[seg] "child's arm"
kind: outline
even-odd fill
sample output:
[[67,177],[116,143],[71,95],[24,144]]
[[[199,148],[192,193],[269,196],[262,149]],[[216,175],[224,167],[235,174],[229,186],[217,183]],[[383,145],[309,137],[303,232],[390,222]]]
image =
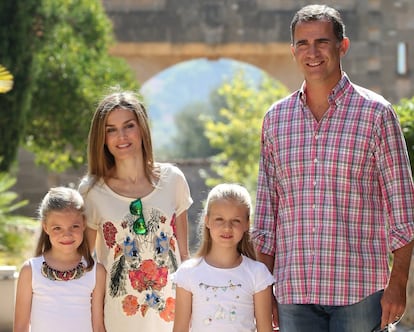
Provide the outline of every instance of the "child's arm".
[[96,284],[94,290],[92,294],[91,308],[92,316],[92,326],[94,332],[105,332],[106,330],[104,324],[104,302],[106,282],[106,271],[102,264],[97,263],[96,270]]
[[189,331],[191,315],[192,315],[192,293],[188,291],[181,287],[177,286],[176,289],[175,315],[174,322],[173,332],[187,332]]
[[266,289],[255,294],[254,295],[254,310],[256,321],[257,332],[272,332],[272,286],[268,286]]
[[31,308],[32,302],[32,270],[28,261],[22,267],[20,271],[17,285],[15,306],[14,325],[13,332],[28,332],[30,325]]

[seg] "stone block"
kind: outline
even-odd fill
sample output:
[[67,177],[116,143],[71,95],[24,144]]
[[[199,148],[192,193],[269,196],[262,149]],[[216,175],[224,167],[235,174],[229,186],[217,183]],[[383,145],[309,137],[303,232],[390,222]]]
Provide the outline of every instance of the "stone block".
[[11,332],[13,328],[14,307],[15,301],[15,294],[17,279],[17,274],[15,266],[0,266],[0,292],[2,299],[0,302],[0,332]]

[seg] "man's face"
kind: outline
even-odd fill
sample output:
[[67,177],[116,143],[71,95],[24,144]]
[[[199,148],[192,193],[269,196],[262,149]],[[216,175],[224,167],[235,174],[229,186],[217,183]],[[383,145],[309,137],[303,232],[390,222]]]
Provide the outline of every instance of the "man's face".
[[331,85],[335,85],[337,81],[341,78],[341,66],[340,61],[342,56],[345,55],[349,45],[349,41],[346,37],[342,42],[338,41],[333,31],[333,23],[326,20],[321,21],[299,22],[296,26],[294,34],[294,41],[291,47],[292,53],[308,84],[317,83],[322,83]]

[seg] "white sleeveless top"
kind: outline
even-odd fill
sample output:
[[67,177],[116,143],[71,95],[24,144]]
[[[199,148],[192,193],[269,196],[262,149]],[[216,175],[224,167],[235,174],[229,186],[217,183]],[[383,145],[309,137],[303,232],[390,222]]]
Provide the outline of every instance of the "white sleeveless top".
[[28,259],[32,269],[32,287],[33,293],[32,297],[31,320],[31,332],[92,332],[91,307],[91,295],[95,287],[96,275],[96,263],[91,271],[86,272],[81,278],[67,281],[57,281],[51,280],[43,276],[41,270],[44,260],[43,256]]

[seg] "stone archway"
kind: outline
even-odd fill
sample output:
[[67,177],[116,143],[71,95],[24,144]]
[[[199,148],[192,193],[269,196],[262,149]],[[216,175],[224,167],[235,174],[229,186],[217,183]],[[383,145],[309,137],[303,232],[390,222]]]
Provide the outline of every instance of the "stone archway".
[[222,58],[228,58],[248,63],[257,67],[263,70],[286,86],[291,91],[296,90],[302,82],[302,76],[296,67],[290,51],[290,46],[286,43],[280,43],[256,44],[252,43],[246,44],[233,43],[213,46],[201,43],[172,44],[170,43],[139,43],[119,42],[111,50],[112,55],[124,58],[135,72],[138,81],[142,84],[161,71],[178,63],[189,60],[199,58],[206,58],[213,61]]

